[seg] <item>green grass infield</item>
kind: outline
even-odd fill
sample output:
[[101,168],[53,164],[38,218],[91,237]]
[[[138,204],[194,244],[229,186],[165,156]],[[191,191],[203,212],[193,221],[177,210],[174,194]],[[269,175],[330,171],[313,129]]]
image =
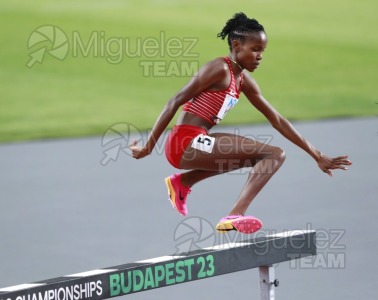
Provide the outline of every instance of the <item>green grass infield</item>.
[[[312,120],[325,118],[371,116],[378,113],[377,85],[378,53],[377,19],[378,2],[373,0],[347,1],[335,0],[299,1],[266,0],[235,1],[161,0],[116,0],[112,1],[84,0],[49,1],[45,0],[0,1],[0,26],[1,38],[0,63],[0,142],[97,135],[101,135],[113,124],[125,121],[142,131],[151,128],[164,105],[195,73],[202,64],[216,57],[228,55],[227,43],[217,38],[226,21],[241,10],[264,25],[270,41],[260,68],[253,74],[268,101],[289,120]],[[263,116],[243,97],[235,109],[228,114],[223,125],[264,122]]]

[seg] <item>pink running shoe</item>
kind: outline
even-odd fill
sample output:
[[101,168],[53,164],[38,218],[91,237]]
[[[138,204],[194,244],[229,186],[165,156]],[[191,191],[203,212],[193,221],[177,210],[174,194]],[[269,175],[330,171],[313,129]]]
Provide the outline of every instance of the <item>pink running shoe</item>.
[[216,227],[217,231],[221,232],[223,233],[231,230],[235,230],[242,233],[249,234],[253,233],[257,231],[262,228],[262,222],[258,219],[252,216],[235,215],[232,215],[225,217],[220,220]]
[[187,196],[191,191],[190,187],[186,187],[181,184],[181,174],[174,174],[169,177],[165,178],[165,182],[168,190],[168,195],[172,205],[181,215],[186,216],[188,212],[186,204],[186,200]]

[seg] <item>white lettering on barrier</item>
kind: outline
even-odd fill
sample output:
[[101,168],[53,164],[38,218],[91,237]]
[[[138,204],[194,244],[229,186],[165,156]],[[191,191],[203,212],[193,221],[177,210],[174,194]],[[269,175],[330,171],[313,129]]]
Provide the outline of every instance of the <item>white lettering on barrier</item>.
[[41,292],[23,295],[18,296],[14,299],[11,298],[1,299],[0,300],[76,300],[89,299],[95,294],[100,297],[103,293],[102,282],[103,281],[100,280],[96,281],[87,282],[82,284],[78,284],[66,287],[62,287],[57,289],[51,289],[44,292]]

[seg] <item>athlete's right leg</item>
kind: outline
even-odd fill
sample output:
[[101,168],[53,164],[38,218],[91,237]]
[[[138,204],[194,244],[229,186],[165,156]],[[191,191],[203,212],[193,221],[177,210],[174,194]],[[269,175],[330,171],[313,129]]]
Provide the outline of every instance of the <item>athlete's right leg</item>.
[[[216,133],[211,135],[215,140],[213,151],[208,153],[192,148],[188,146],[180,162],[180,168],[193,170],[183,173],[181,178],[182,184],[190,187],[200,181],[213,176],[245,167],[253,167],[246,183],[234,207],[228,215],[236,216],[243,216],[253,199],[269,180],[282,164],[285,158],[284,152],[280,148],[260,143],[254,140],[231,134]],[[232,228],[240,225],[236,219],[223,220],[226,227],[232,224]],[[259,229],[261,227],[251,228],[243,229],[245,233],[249,233]],[[254,221],[245,217],[249,221]],[[255,226],[261,226],[261,223]]]
[[210,177],[239,169],[245,167],[254,167],[249,177],[254,174],[273,173],[271,172],[266,172],[277,168],[270,168],[274,165],[279,166],[283,163],[284,156],[283,152],[280,148],[261,143],[255,140],[232,134],[221,133],[209,134],[215,138],[215,142],[212,153],[208,153],[191,148],[191,145],[188,146],[183,155],[180,162],[180,168],[190,170],[181,174],[182,184],[190,187],[199,182]]
[[169,199],[173,207],[182,215],[186,216],[188,211],[186,204],[186,200],[187,196],[191,191],[191,186],[198,182],[213,176],[220,174],[219,171],[193,170],[184,173],[178,174],[174,174],[164,179],[168,190]]

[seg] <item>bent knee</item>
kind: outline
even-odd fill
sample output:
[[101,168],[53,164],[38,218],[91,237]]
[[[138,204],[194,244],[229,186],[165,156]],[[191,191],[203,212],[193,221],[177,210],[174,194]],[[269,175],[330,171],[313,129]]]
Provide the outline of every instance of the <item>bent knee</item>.
[[275,147],[275,148],[272,154],[273,154],[274,159],[275,159],[281,164],[285,161],[286,157],[286,154],[284,150],[278,147]]

